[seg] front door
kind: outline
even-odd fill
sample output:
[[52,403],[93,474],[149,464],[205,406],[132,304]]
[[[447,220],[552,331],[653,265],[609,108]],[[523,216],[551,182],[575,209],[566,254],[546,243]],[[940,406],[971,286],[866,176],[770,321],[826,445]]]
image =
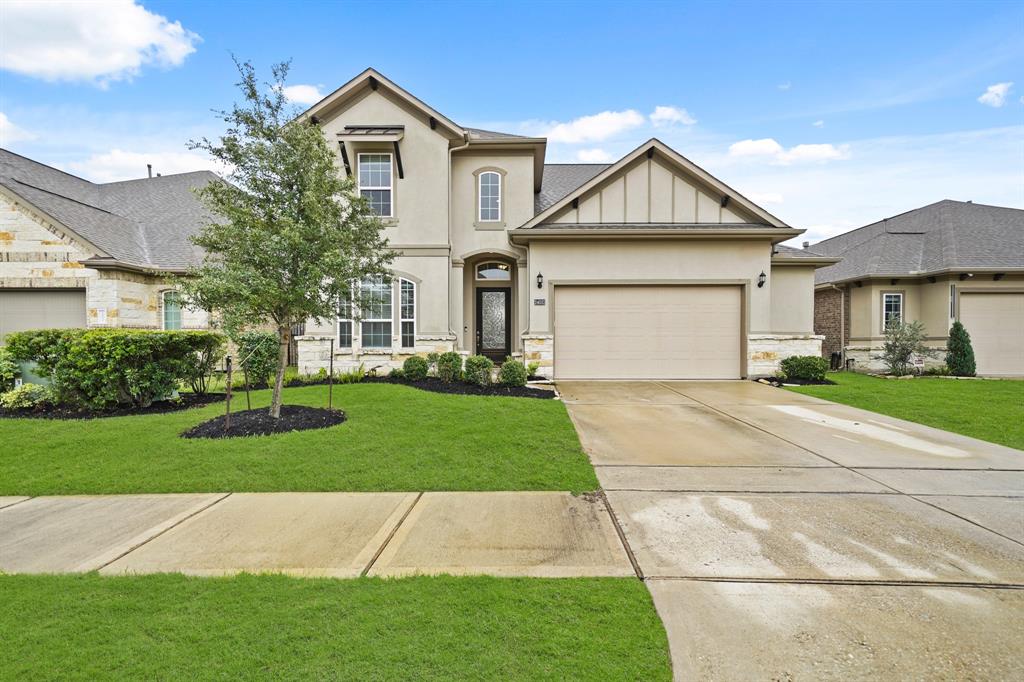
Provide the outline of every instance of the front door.
[[510,354],[510,288],[477,288],[476,293],[476,353],[487,357],[496,362],[503,362]]

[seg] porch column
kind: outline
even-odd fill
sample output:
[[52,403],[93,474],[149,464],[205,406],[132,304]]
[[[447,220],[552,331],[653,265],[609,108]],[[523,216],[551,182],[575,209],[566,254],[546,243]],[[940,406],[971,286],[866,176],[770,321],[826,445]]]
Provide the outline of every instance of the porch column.
[[522,337],[530,328],[529,314],[530,308],[530,275],[526,260],[516,260],[516,289],[518,302],[516,320],[518,333],[514,342],[514,348],[522,353],[524,349]]
[[455,350],[464,350],[463,290],[465,285],[464,280],[464,261],[453,259],[451,264],[449,280],[449,315],[451,330],[456,335]]

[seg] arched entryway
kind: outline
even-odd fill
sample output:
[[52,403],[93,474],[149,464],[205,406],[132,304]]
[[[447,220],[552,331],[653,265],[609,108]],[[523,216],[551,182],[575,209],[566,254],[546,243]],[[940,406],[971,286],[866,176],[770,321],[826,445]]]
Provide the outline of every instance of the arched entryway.
[[518,340],[520,332],[516,321],[518,304],[517,284],[519,275],[516,260],[502,254],[485,253],[476,255],[466,260],[464,268],[464,348],[470,352],[488,357],[498,363],[518,352]]

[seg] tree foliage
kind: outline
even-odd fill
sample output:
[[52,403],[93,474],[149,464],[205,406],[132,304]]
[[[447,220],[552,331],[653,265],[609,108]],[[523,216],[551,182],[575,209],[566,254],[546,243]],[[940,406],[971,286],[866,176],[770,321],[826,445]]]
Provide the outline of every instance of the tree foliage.
[[248,326],[272,325],[279,342],[278,363],[270,414],[279,417],[283,379],[292,326],[308,319],[334,319],[340,300],[350,300],[352,283],[368,276],[383,275],[392,257],[382,233],[383,226],[364,199],[359,196],[352,178],[343,178],[336,167],[335,155],[317,124],[303,117],[295,117],[284,95],[288,63],[273,66],[271,83],[260,83],[251,64],[237,61],[243,102],[220,114],[228,128],[217,142],[204,139],[190,143],[190,148],[201,149],[231,169],[228,181],[214,182],[199,190],[200,197],[217,218],[192,239],[207,252],[203,263],[180,282],[188,303],[218,313],[230,334]]
[[969,334],[960,321],[955,321],[950,330],[947,342],[947,349],[945,361],[950,373],[955,376],[964,376],[971,377],[976,375],[976,365],[974,353]]
[[881,358],[885,364],[889,373],[896,376],[912,374],[915,356],[924,358],[934,356],[937,352],[924,344],[925,330],[923,323],[919,321],[905,323],[897,318],[890,321],[886,327],[884,344]]

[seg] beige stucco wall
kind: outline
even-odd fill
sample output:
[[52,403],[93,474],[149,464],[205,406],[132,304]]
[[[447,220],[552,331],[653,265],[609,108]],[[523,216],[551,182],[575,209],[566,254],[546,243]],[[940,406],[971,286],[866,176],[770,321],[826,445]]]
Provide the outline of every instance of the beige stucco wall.
[[798,266],[786,265],[772,267],[766,287],[770,285],[771,297],[771,331],[775,333],[813,333],[814,277],[814,266]]
[[544,274],[544,287],[538,290],[532,285],[529,290],[531,299],[545,299],[545,306],[530,300],[528,334],[550,334],[551,288],[553,282],[566,283],[577,281],[670,282],[724,282],[746,284],[746,331],[753,334],[771,332],[771,277],[762,289],[755,286],[758,274],[770,271],[771,246],[767,240],[715,240],[613,241],[535,241],[530,244],[529,282],[534,282],[538,274]]
[[732,223],[753,222],[752,217],[742,215],[742,211],[731,206],[723,208],[716,192],[702,185],[681,171],[670,168],[659,157],[638,159],[602,184],[582,196],[577,208],[568,207],[557,213],[549,222],[564,223],[669,223]]
[[[432,130],[422,113],[414,112],[382,89],[377,91],[367,90],[365,95],[355,101],[347,103],[343,110],[327,111],[321,115],[323,129],[328,142],[337,155],[339,171],[344,172],[337,136],[348,125],[405,125],[404,137],[399,143],[405,178],[398,179],[397,164],[393,169],[393,201],[395,218],[387,221],[386,235],[393,245],[444,245],[448,243],[448,140],[437,130]],[[391,142],[349,143],[348,148],[353,174],[357,169],[357,155],[361,152],[395,152]]]

